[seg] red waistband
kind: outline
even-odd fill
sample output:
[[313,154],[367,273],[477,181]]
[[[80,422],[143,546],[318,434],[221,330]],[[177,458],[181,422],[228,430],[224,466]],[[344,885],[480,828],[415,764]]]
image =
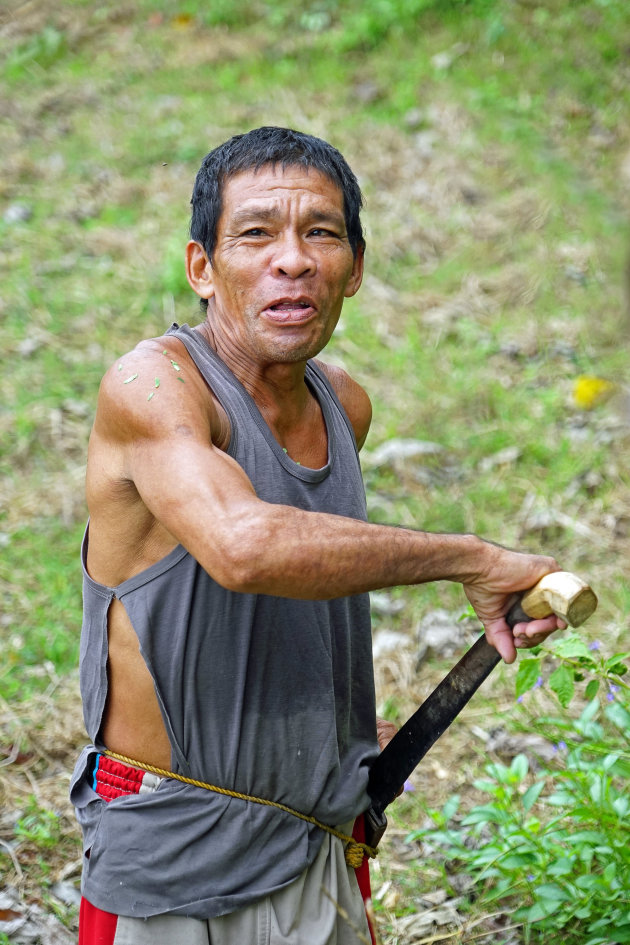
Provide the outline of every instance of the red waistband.
[[99,754],[96,759],[92,786],[98,795],[108,802],[118,797],[147,792],[154,791],[161,779],[155,775],[125,764],[101,754]]

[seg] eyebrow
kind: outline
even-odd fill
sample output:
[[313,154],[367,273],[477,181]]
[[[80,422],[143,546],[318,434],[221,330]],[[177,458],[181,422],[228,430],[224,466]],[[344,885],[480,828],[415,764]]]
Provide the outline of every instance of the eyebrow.
[[[282,212],[279,208],[269,207],[259,207],[253,206],[235,210],[229,222],[232,227],[239,227],[254,222],[277,222],[282,216]],[[330,211],[324,211],[313,208],[305,214],[306,220],[309,224],[316,223],[327,224],[345,229],[345,218],[342,212]]]

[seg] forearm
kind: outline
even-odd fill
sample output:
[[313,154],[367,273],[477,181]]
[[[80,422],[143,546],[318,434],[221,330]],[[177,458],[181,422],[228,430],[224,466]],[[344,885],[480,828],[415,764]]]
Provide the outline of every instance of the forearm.
[[[412,585],[439,580],[460,582],[482,623],[488,639],[509,663],[516,657],[515,639],[505,620],[505,615],[519,592],[531,587],[545,574],[559,568],[554,558],[514,552],[471,535],[438,534],[371,524],[338,516],[307,512],[288,507],[271,505],[254,500],[236,517],[239,525],[227,530],[229,538],[223,548],[215,543],[207,569],[217,581],[232,590],[305,599],[324,599],[344,596],[391,586]],[[526,646],[539,641],[563,623],[551,617],[517,626],[517,645]]]
[[250,512],[239,516],[238,524],[226,537],[226,551],[218,556],[215,540],[208,549],[213,560],[207,568],[219,582],[235,590],[304,599],[328,599],[391,586],[417,584],[437,580],[449,580],[467,583],[476,579],[483,570],[492,547],[473,535],[446,535],[371,524],[339,516],[303,511],[290,507],[253,503]]

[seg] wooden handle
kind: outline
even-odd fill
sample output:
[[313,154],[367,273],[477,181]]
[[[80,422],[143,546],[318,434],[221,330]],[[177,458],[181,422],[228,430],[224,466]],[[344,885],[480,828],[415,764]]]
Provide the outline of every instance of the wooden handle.
[[[597,598],[591,587],[573,573],[561,571],[547,574],[532,588],[525,592],[517,606],[526,618],[538,619],[555,614],[573,627],[578,627],[590,617],[597,607]],[[512,621],[514,616],[511,611]]]

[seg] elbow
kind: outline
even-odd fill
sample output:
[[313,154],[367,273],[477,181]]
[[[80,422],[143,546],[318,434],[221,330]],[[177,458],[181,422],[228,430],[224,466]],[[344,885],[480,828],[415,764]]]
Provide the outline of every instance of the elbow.
[[245,516],[240,519],[237,527],[230,527],[225,536],[215,533],[212,560],[206,569],[215,581],[227,590],[242,593],[273,593],[273,571],[272,562],[273,556],[268,527],[256,516]]

